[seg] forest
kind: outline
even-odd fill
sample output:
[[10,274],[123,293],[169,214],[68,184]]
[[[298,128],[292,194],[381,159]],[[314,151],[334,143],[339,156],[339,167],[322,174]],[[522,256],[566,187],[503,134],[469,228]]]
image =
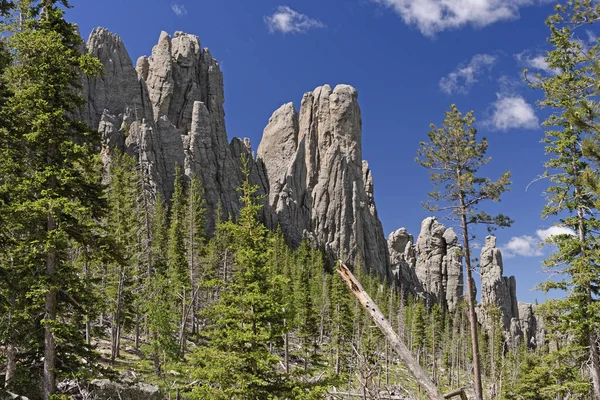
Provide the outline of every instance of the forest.
[[[75,25],[64,18],[68,0],[1,0],[0,73],[0,399],[25,397],[31,399],[106,399],[110,398],[203,399],[420,399],[429,398],[392,346],[389,339],[370,318],[337,271],[344,254],[332,254],[331,248],[308,234],[298,244],[290,244],[281,228],[269,229],[263,220],[266,196],[251,179],[258,163],[243,153],[240,160],[239,213],[231,214],[219,206],[213,214],[206,204],[206,182],[175,164],[173,189],[169,199],[155,189],[144,160],[103,143],[101,135],[79,117],[86,102],[81,78],[103,76],[101,61],[82,50],[84,44]],[[537,305],[536,311],[544,322],[545,342],[534,345],[510,337],[498,308],[477,309],[473,273],[478,267],[471,240],[475,224],[493,229],[507,227],[513,222],[507,215],[487,215],[484,204],[498,201],[511,184],[508,171],[495,181],[479,173],[489,161],[487,139],[478,137],[473,112],[462,113],[452,104],[441,125],[434,125],[416,153],[418,163],[430,172],[433,190],[426,205],[433,215],[448,214],[456,222],[466,276],[464,299],[451,311],[444,302],[411,291],[394,278],[381,274],[358,255],[350,269],[415,359],[443,394],[462,389],[469,400],[600,399],[600,217],[600,102],[600,63],[597,43],[590,47],[575,39],[574,31],[600,20],[600,4],[594,0],[564,0],[547,19],[549,50],[545,59],[556,75],[523,75],[544,97],[539,106],[551,110],[544,125],[546,200],[542,215],[553,216],[577,235],[561,234],[548,239],[555,251],[545,261],[545,268],[561,277],[540,283],[544,290],[560,290],[563,296]],[[144,383],[157,390],[135,394],[104,394],[98,381],[123,387]],[[136,120],[125,128],[125,137],[143,125]],[[478,321],[483,311],[488,318],[485,327]]]

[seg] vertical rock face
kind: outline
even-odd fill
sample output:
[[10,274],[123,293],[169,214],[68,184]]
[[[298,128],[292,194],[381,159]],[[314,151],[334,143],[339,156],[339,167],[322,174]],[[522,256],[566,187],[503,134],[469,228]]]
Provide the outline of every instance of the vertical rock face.
[[417,276],[415,268],[416,266],[416,254],[413,236],[408,233],[405,228],[401,228],[396,231],[391,233],[388,238],[388,249],[390,257],[390,265],[394,277],[404,292],[408,292],[414,295],[423,292],[423,287]]
[[285,235],[292,244],[298,244],[306,232],[311,232],[335,255],[352,264],[360,257],[364,262],[364,266],[382,276],[391,277],[387,247],[374,202],[372,177],[367,163],[362,160],[361,147],[362,125],[357,91],[349,85],[339,85],[332,89],[326,84],[303,96],[299,115],[291,104],[286,104],[273,113],[265,130],[258,151],[258,156],[264,164],[269,183],[269,226],[274,227],[280,225]]
[[172,193],[176,167],[182,168],[186,176],[199,175],[203,182],[207,206],[208,228],[213,228],[215,211],[220,206],[225,215],[235,215],[240,207],[236,188],[242,183],[241,156],[247,157],[253,183],[259,184],[259,194],[267,193],[266,178],[261,165],[254,162],[249,146],[237,139],[228,144],[225,126],[223,78],[218,64],[207,49],[203,49],[197,36],[178,32],[172,37],[162,31],[151,56],[138,58],[135,68],[120,38],[102,28],[97,28],[91,34],[87,43],[87,51],[102,61],[105,72],[102,76],[85,80],[83,92],[88,102],[80,117],[91,126],[101,132],[104,146],[103,155],[106,163],[110,162],[110,149],[115,147],[137,157],[143,170],[149,178],[152,190],[167,200]]
[[524,338],[527,344],[531,348],[535,348],[539,345],[543,345],[545,341],[545,330],[543,320],[536,315],[536,305],[534,304],[519,302],[518,305],[520,326]]
[[463,280],[461,247],[457,237],[452,228],[448,229],[434,217],[430,217],[423,220],[416,246],[416,261],[414,265],[416,275],[425,293],[429,295],[431,300],[445,302],[449,310],[453,311],[462,299],[463,291]]
[[457,235],[451,227],[444,232],[443,238],[446,244],[446,254],[443,259],[443,266],[442,270],[446,304],[450,311],[454,311],[458,303],[462,301],[464,291],[462,246],[459,244]]
[[444,225],[438,222],[436,218],[431,217],[423,220],[421,227],[421,231],[418,237],[416,247],[417,255],[416,272],[419,279],[422,282],[424,290],[432,296],[434,300],[441,300],[445,298],[443,279],[443,259],[446,254],[446,244],[443,236],[446,229]]
[[488,315],[489,305],[499,309],[502,320],[503,327],[510,342],[515,347],[520,340],[525,340],[528,346],[532,348],[544,343],[545,337],[545,331],[542,319],[535,315],[536,305],[518,302],[516,295],[516,281],[514,276],[508,277],[503,276],[503,266],[501,250],[496,247],[496,237],[487,235],[480,259],[481,275],[481,306],[478,312],[484,327],[488,328],[492,325]]
[[493,236],[487,236],[485,240],[485,245],[482,249],[480,258],[481,278],[481,303],[484,308],[487,305],[497,306],[500,310],[504,327],[506,330],[510,330],[511,321],[514,317],[518,320],[519,311],[516,295],[516,282],[514,276],[508,277],[503,277],[503,268],[502,255],[500,249],[496,248],[496,238]]

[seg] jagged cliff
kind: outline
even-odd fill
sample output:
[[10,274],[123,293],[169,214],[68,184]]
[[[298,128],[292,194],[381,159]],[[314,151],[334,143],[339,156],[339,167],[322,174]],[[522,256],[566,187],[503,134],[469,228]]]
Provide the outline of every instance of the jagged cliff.
[[364,266],[386,277],[391,277],[386,243],[374,203],[373,183],[368,164],[362,160],[361,117],[356,89],[342,84],[332,89],[326,85],[304,95],[299,114],[291,103],[283,106],[273,114],[266,128],[255,159],[248,141],[234,138],[229,144],[225,124],[223,76],[217,62],[196,36],[178,32],[172,37],[163,31],[150,57],[140,57],[134,67],[121,39],[103,28],[97,28],[91,33],[85,48],[102,62],[105,72],[102,76],[85,80],[83,92],[88,102],[80,117],[102,135],[104,164],[109,165],[112,149],[117,148],[138,158],[152,192],[168,200],[172,192],[176,167],[182,168],[186,176],[198,175],[203,183],[206,200],[209,232],[213,230],[216,210],[220,207],[225,216],[237,214],[241,206],[237,189],[242,183],[241,159],[244,155],[249,162],[252,183],[259,186],[259,194],[269,195],[263,217],[269,227],[275,228],[279,225],[290,243],[297,245],[304,236],[312,237],[333,255],[353,264],[360,256]]
[[218,64],[207,49],[203,49],[197,36],[176,32],[173,38],[163,31],[150,57],[140,57],[134,67],[122,41],[118,36],[98,27],[90,34],[86,50],[98,58],[104,66],[104,75],[84,81],[84,95],[87,100],[87,107],[82,113],[82,118],[92,127],[98,129],[103,138],[105,163],[109,161],[111,148],[115,147],[139,158],[142,167],[155,194],[160,193],[165,200],[172,194],[176,165],[188,175],[197,174],[203,182],[208,213],[208,227],[212,230],[216,210],[221,205],[224,215],[235,215],[239,210],[239,194],[235,191],[242,181],[240,156],[244,155],[249,159],[253,183],[259,184],[259,194],[266,194],[267,184],[260,164],[253,161],[249,144],[237,139],[228,142],[225,126],[223,77]]
[[[436,301],[444,303],[449,311],[454,311],[457,305],[463,298],[464,289],[462,249],[457,236],[452,228],[447,228],[434,217],[430,217],[423,220],[416,244],[404,227],[390,234],[388,240],[390,260],[393,273],[403,290],[424,297],[430,303]],[[525,340],[531,348],[545,341],[545,332],[542,320],[536,314],[536,305],[518,302],[516,294],[516,280],[513,276],[509,277],[503,276],[503,266],[501,250],[496,247],[496,237],[488,236],[481,251],[480,261],[481,283],[481,302],[477,308],[478,320],[487,331],[492,328],[491,312],[495,309],[499,310],[502,327],[509,342],[514,346],[521,340]]]

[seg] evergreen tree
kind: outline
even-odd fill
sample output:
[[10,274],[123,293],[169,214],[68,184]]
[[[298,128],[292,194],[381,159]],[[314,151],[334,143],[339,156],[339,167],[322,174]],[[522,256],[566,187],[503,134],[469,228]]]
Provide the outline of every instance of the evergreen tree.
[[167,272],[169,240],[169,227],[165,202],[159,192],[153,206],[151,230],[152,228],[152,236],[151,251],[153,255],[152,262],[152,271],[148,271],[149,274],[156,273],[164,274]]
[[253,197],[257,188],[249,183],[249,174],[246,160],[244,166],[245,179],[242,188],[242,200],[244,204],[237,224],[230,222],[223,223],[223,229],[230,231],[233,242],[230,247],[235,250],[234,258],[235,262],[231,280],[227,282],[221,291],[217,303],[207,309],[205,313],[210,320],[211,325],[206,329],[207,345],[198,349],[195,357],[197,364],[194,374],[204,384],[193,391],[198,398],[228,399],[249,399],[274,397],[278,393],[284,392],[285,386],[275,368],[279,358],[270,352],[270,346],[282,340],[284,313],[282,307],[277,303],[275,293],[282,293],[278,286],[283,282],[271,269],[268,261],[272,250],[268,230],[257,219],[258,212],[261,207]]
[[352,354],[348,345],[352,338],[352,299],[349,294],[345,282],[338,274],[334,274],[331,280],[331,296],[330,311],[331,319],[330,324],[331,328],[330,335],[330,344],[335,374],[342,374],[349,371],[349,365]]
[[185,205],[183,177],[180,169],[177,165],[174,186],[174,192],[171,198],[171,202],[169,224],[168,251],[167,258],[168,269],[172,287],[179,291],[183,287],[189,287],[189,281],[190,277],[186,257],[185,236]]
[[[209,278],[206,273],[206,256],[207,252],[205,226],[205,204],[203,194],[204,194],[200,180],[197,176],[193,176],[188,189],[186,199],[186,205],[185,224],[187,232],[186,239],[186,249],[188,265],[190,289],[189,297],[190,295],[189,314],[191,318],[192,334],[195,333],[195,315],[198,308],[199,284]],[[181,334],[182,339],[182,343],[185,343],[185,329]]]
[[108,303],[107,310],[112,314],[111,343],[111,360],[114,361],[119,355],[121,333],[125,323],[131,321],[133,310],[134,283],[137,277],[138,269],[136,254],[138,221],[136,209],[136,197],[137,193],[135,169],[135,160],[127,155],[114,151],[112,162],[109,169],[109,183],[107,187],[107,199],[108,209],[106,227],[113,245],[113,251],[117,256],[106,267],[103,278],[106,282],[105,293]]
[[305,372],[307,370],[309,361],[315,361],[317,348],[318,328],[317,313],[314,306],[314,300],[315,296],[311,293],[311,284],[313,280],[311,273],[315,270],[311,267],[309,254],[310,250],[308,242],[305,240],[301,244],[296,253],[296,275],[294,282],[296,325],[298,328],[298,337],[300,338],[303,351],[304,365]]
[[[66,359],[77,360],[67,352],[85,348],[82,332],[78,332],[76,326],[62,323],[76,305],[72,301],[86,294],[76,291],[80,285],[70,286],[81,279],[68,260],[67,249],[73,243],[81,244],[95,235],[86,221],[98,220],[103,208],[95,135],[82,123],[73,120],[74,112],[85,102],[77,92],[82,74],[98,74],[101,68],[99,61],[79,52],[82,42],[74,25],[66,22],[57,4],[68,6],[67,1],[26,1],[18,6],[23,8],[20,30],[15,30],[9,40],[14,62],[5,70],[3,78],[12,94],[2,109],[3,119],[10,122],[10,128],[2,132],[4,149],[1,162],[20,166],[20,170],[10,175],[11,180],[1,182],[6,214],[3,218],[18,236],[19,257],[18,264],[24,266],[28,276],[38,276],[37,283],[19,295],[29,296],[42,311],[44,318],[40,321],[44,331],[43,348],[43,364],[44,398],[50,398],[56,391],[56,375]],[[64,346],[81,340],[81,346]]]
[[556,245],[558,252],[545,260],[545,265],[550,271],[559,273],[563,278],[558,281],[548,280],[540,286],[545,290],[560,289],[566,293],[565,298],[553,300],[546,307],[562,311],[556,321],[558,330],[571,337],[572,355],[581,365],[586,364],[591,380],[594,400],[600,399],[600,359],[598,345],[600,330],[600,242],[597,231],[600,225],[597,215],[600,198],[598,166],[600,165],[598,110],[597,96],[600,92],[598,68],[599,49],[597,43],[586,46],[576,35],[576,28],[597,20],[600,15],[600,4],[590,0],[570,0],[556,7],[557,13],[548,18],[547,23],[550,29],[549,41],[553,47],[546,59],[549,67],[557,71],[556,75],[540,78],[533,86],[543,89],[545,97],[540,104],[552,110],[550,117],[544,122],[546,151],[550,158],[545,164],[551,185],[546,191],[548,201],[543,211],[542,216],[559,216],[561,225],[573,230],[575,235],[556,235],[548,240]]
[[451,109],[445,113],[446,117],[441,128],[431,124],[432,129],[428,134],[430,143],[421,142],[416,161],[430,170],[430,177],[435,187],[442,187],[438,190],[429,193],[431,200],[424,205],[428,210],[434,212],[445,211],[450,213],[450,219],[458,221],[461,227],[467,282],[467,294],[473,351],[475,393],[477,400],[483,400],[483,392],[481,380],[481,368],[479,358],[477,319],[475,312],[475,291],[472,276],[470,237],[472,233],[471,224],[484,224],[489,228],[509,226],[512,221],[504,215],[492,216],[477,209],[483,200],[499,201],[501,194],[507,190],[510,184],[510,173],[506,172],[494,183],[488,178],[476,176],[479,169],[491,160],[485,156],[488,147],[486,139],[477,140],[477,132],[473,125],[475,120],[472,111],[463,116],[454,104]]

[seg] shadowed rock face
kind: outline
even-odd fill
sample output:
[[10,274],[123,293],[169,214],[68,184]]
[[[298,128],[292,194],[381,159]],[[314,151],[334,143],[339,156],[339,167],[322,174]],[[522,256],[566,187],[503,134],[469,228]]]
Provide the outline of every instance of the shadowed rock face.
[[410,293],[414,295],[424,292],[421,281],[418,279],[415,268],[416,262],[416,254],[413,236],[408,233],[405,228],[401,228],[396,231],[391,233],[388,237],[388,249],[390,257],[390,263],[393,275],[396,281],[399,285],[403,293]]
[[259,160],[254,160],[249,143],[235,138],[228,143],[225,124],[223,78],[218,64],[196,36],[178,32],[172,37],[163,31],[149,57],[140,57],[134,66],[120,38],[101,27],[91,32],[86,49],[104,64],[105,75],[85,80],[83,93],[88,102],[80,117],[102,135],[105,166],[110,163],[111,149],[116,148],[136,156],[154,194],[170,199],[177,165],[189,177],[197,174],[203,182],[207,207],[207,227],[211,232],[214,227],[214,215],[219,206],[225,215],[237,215],[241,206],[237,189],[242,184],[241,157],[248,158],[252,183],[259,186],[258,195],[269,195],[263,217],[272,229],[279,224],[291,244],[298,245],[304,235],[314,238],[328,249],[333,257],[339,257],[352,264],[361,257],[365,267],[390,278],[387,245],[374,203],[372,177],[367,165],[361,158],[361,116],[355,88],[341,84],[333,90],[326,85],[304,95],[299,114],[290,102],[275,112],[269,122],[258,150]]
[[297,245],[306,233],[311,233],[336,256],[349,263],[354,263],[360,257],[365,268],[387,278],[391,277],[386,243],[381,224],[378,218],[374,200],[372,176],[367,163],[362,160],[361,147],[362,124],[357,91],[349,85],[339,85],[333,89],[326,85],[304,94],[299,115],[290,102],[274,112],[264,132],[257,154],[264,164],[269,183],[269,225],[274,228],[279,224],[287,238],[293,245]]
[[241,155],[249,160],[252,183],[259,185],[259,194],[267,193],[266,178],[261,165],[254,162],[249,145],[238,139],[228,142],[225,126],[223,77],[218,64],[207,49],[202,49],[198,37],[178,32],[172,37],[163,31],[150,57],[140,57],[134,67],[120,37],[98,27],[91,34],[87,43],[87,51],[99,58],[104,66],[105,73],[101,77],[86,79],[83,92],[88,102],[81,118],[102,134],[104,147],[102,152],[106,164],[110,163],[110,149],[115,147],[137,157],[142,170],[148,178],[150,190],[168,200],[172,192],[176,166],[182,169],[186,176],[198,175],[202,179],[205,193],[209,230],[213,230],[215,213],[219,205],[225,215],[236,215],[240,208],[239,195],[236,190],[242,182]]

